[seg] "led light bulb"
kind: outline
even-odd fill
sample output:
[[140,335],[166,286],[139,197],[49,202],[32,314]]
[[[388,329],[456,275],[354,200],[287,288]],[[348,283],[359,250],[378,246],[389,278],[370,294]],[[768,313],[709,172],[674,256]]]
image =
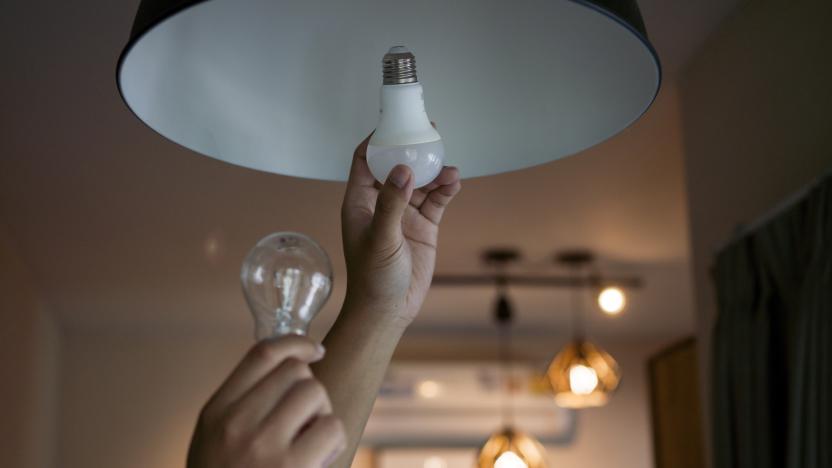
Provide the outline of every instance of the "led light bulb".
[[571,391],[575,394],[580,395],[589,395],[595,390],[598,384],[598,379],[596,371],[590,367],[582,365],[573,365],[569,371],[569,383]]
[[255,335],[258,340],[290,334],[306,335],[310,322],[322,307],[330,295],[332,283],[332,268],[327,254],[316,242],[303,234],[288,232],[270,234],[259,241],[244,260],[241,272],[241,280],[244,294],[255,321]]
[[606,313],[610,315],[615,315],[621,312],[624,308],[626,304],[626,297],[624,293],[620,288],[614,287],[607,287],[598,295],[598,303],[600,308]]
[[422,85],[417,81],[414,56],[404,47],[398,46],[390,49],[383,59],[383,84],[381,91],[380,119],[377,127],[369,141],[367,149],[367,161],[371,172],[376,179],[383,183],[392,169],[399,164],[407,165],[413,172],[415,187],[421,187],[431,182],[442,170],[444,158],[444,147],[440,135],[432,125],[425,110]]
[[497,459],[494,464],[494,468],[528,468],[528,466],[518,455],[511,451],[506,451],[501,454]]

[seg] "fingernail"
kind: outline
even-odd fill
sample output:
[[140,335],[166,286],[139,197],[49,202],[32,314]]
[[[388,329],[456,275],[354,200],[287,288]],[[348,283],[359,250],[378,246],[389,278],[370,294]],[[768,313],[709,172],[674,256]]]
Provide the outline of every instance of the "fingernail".
[[318,343],[316,345],[316,349],[319,355],[323,357],[325,355],[326,351],[326,349],[322,344]]
[[388,180],[395,186],[400,189],[405,187],[410,177],[410,171],[408,167],[403,165],[398,165],[393,168],[388,176]]

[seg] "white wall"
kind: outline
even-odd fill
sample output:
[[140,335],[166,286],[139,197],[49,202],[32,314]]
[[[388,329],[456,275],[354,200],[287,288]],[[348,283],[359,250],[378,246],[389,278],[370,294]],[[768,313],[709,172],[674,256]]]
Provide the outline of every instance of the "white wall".
[[16,253],[15,243],[7,233],[4,226],[0,226],[0,383],[0,400],[3,406],[0,419],[0,466],[22,468],[51,467],[53,460],[56,385],[58,329],[37,293],[33,279],[24,263]]
[[[725,23],[687,67],[680,89],[684,138],[693,263],[695,282],[698,335],[700,350],[702,396],[708,398],[710,333],[715,315],[714,293],[709,272],[716,251],[740,224],[751,222],[779,201],[832,166],[832,126],[829,115],[832,104],[832,62],[829,58],[832,48],[829,21],[832,17],[832,3],[827,0],[811,0],[796,2],[762,0],[743,3],[737,12]],[[710,413],[705,410],[706,428]]]
[[155,335],[142,332],[103,330],[69,330],[64,339],[62,350],[61,388],[58,453],[62,468],[180,468],[184,466],[187,447],[199,409],[245,351],[245,341],[219,337],[178,337],[161,330]]
[[[59,459],[63,468],[182,468],[187,447],[199,408],[249,345],[250,336],[195,335],[179,335],[159,330],[155,333],[123,331],[104,333],[94,330],[70,330],[64,340],[61,382]],[[551,466],[579,466],[583,468],[606,468],[612,465],[652,467],[652,452],[645,369],[646,358],[660,347],[655,340],[609,344],[607,349],[621,362],[625,375],[622,386],[608,407],[581,412],[573,445],[551,448]],[[546,349],[542,343],[529,350]]]

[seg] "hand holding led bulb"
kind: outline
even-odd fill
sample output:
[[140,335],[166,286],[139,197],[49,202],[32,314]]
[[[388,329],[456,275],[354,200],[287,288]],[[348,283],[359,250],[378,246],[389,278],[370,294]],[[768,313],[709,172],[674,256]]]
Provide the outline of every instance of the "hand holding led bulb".
[[342,207],[342,234],[347,267],[347,295],[344,308],[364,310],[375,315],[386,324],[392,322],[405,327],[415,318],[430,285],[434,267],[440,222],[446,207],[461,188],[458,169],[445,166],[431,183],[419,189],[414,188],[414,173],[405,165],[395,165],[383,185],[379,188],[367,163],[369,137],[356,148],[347,189]]

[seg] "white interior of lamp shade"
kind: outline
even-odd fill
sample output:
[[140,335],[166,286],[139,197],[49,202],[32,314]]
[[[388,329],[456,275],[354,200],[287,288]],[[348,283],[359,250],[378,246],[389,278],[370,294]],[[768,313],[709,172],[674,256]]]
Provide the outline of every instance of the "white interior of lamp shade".
[[446,145],[446,164],[459,166],[463,177],[481,176],[528,167],[571,155],[613,136],[637,119],[650,105],[658,87],[659,71],[655,58],[639,36],[611,16],[572,0],[530,0],[521,2],[470,0],[424,0],[417,2],[383,0],[327,1],[320,0],[214,0],[197,4],[161,22],[136,41],[123,60],[118,76],[124,99],[137,116],[162,135],[194,151],[238,165],[281,174],[319,179],[346,180],[353,148],[376,126],[378,116],[381,58],[390,46],[404,44],[414,53],[429,116],[435,121]]

